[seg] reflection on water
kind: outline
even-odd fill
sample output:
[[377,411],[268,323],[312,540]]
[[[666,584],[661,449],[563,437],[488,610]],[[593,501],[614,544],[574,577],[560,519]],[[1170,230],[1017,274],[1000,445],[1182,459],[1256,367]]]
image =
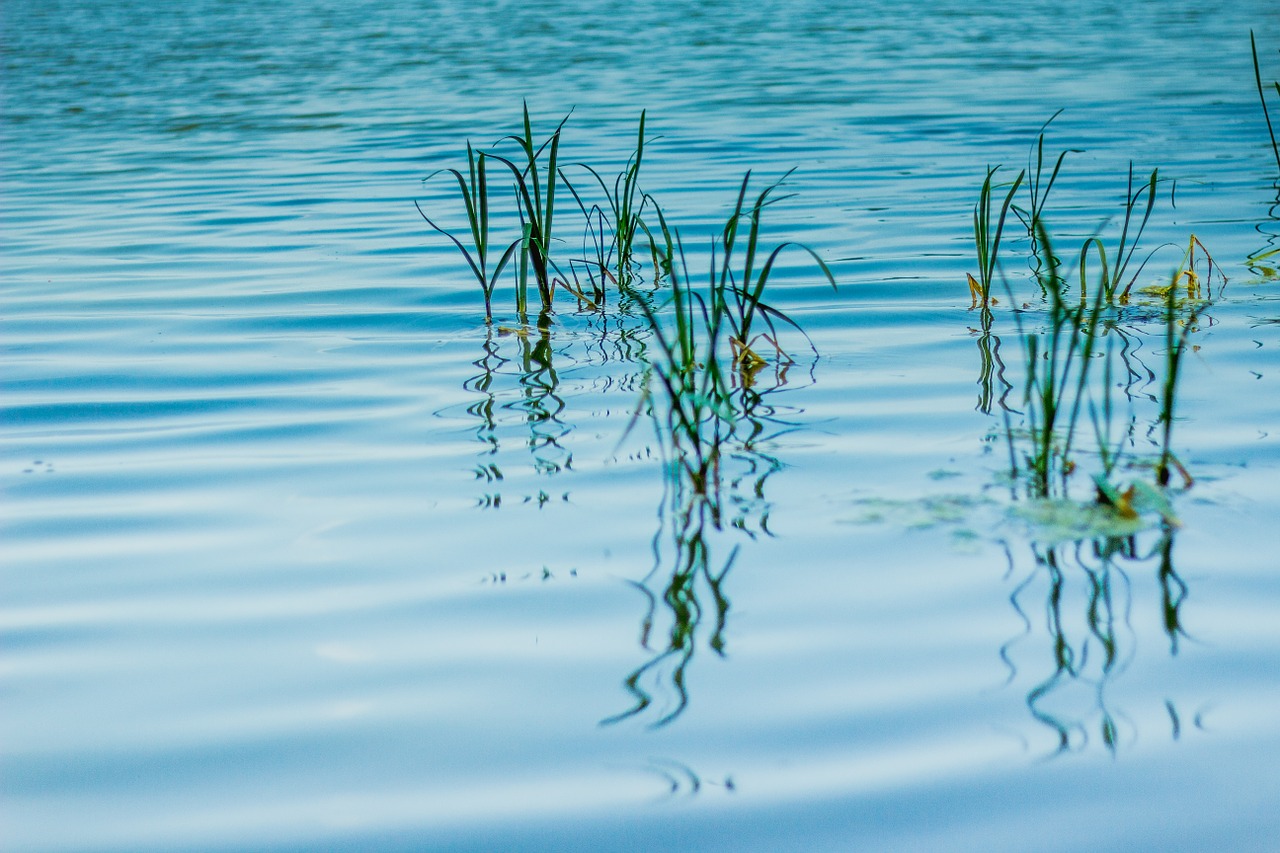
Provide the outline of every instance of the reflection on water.
[[722,789],[726,793],[735,793],[736,785],[731,774],[718,779],[706,778],[684,763],[670,759],[653,759],[647,765],[645,769],[661,779],[666,789],[663,799],[696,797],[709,787]]
[[[786,373],[777,373],[778,383],[762,391],[739,372],[732,422],[709,430],[717,447],[707,456],[715,460],[698,473],[673,460],[667,461],[663,496],[658,509],[659,526],[652,540],[653,566],[646,576],[632,585],[646,598],[638,642],[650,657],[624,678],[623,685],[634,701],[630,708],[601,722],[609,725],[653,711],[657,718],[649,725],[658,728],[675,720],[689,705],[688,670],[701,643],[720,659],[726,656],[726,627],[731,603],[724,586],[742,544],[722,542],[725,529],[753,538],[768,534],[769,503],[765,495],[766,481],[783,466],[768,450],[771,441],[791,426],[778,418],[778,409],[767,398],[783,389]],[[660,442],[666,447],[671,436],[660,436]],[[661,432],[662,422],[655,416],[655,424]]]
[[[1137,654],[1130,575],[1136,570],[1153,571],[1160,593],[1159,620],[1174,656],[1184,635],[1182,608],[1190,590],[1173,565],[1178,523],[1171,504],[1179,492],[1149,482],[1166,441],[1162,433],[1172,415],[1174,386],[1151,365],[1146,341],[1154,337],[1168,352],[1154,351],[1162,372],[1170,371],[1171,329],[1177,322],[1185,335],[1212,325],[1197,288],[1187,295],[1183,317],[1175,317],[1171,294],[1165,308],[1145,302],[1099,307],[1089,322],[1066,327],[1068,334],[1094,338],[1084,349],[1066,355],[1081,360],[1077,373],[1062,372],[1062,396],[1047,403],[1034,398],[1032,380],[1027,378],[1022,407],[1068,405],[1082,414],[1039,438],[1022,423],[1032,419],[1008,402],[1015,385],[1008,379],[991,306],[981,305],[978,338],[978,411],[1001,417],[1008,448],[1011,510],[1023,518],[1034,518],[1027,542],[1030,569],[1017,582],[1009,599],[1025,630],[1001,648],[1000,654],[1010,668],[1010,683],[1021,677],[1032,679],[1025,701],[1031,716],[1054,735],[1057,753],[1085,750],[1094,739],[1113,754],[1138,726],[1111,702],[1110,690]],[[1045,318],[1032,302],[1014,309],[1013,323],[1024,346],[1019,354],[1021,375],[1034,376],[1033,361],[1057,358],[1056,343],[1036,345],[1063,332],[1055,323],[1057,301]],[[1030,481],[1020,488],[1019,472],[1032,469],[1035,453],[1054,453],[1063,461],[1061,485],[1050,491],[1044,482]],[[1071,501],[1068,492],[1078,461],[1092,469],[1091,498]],[[1180,736],[1182,716],[1173,700],[1165,700],[1175,737]],[[1035,664],[1025,663],[1024,641],[1036,637]],[[1005,543],[1012,576],[1021,563]],[[1024,331],[1024,316],[1045,326]]]
[[[535,329],[524,326],[514,329],[486,326],[482,356],[472,363],[481,371],[464,383],[464,388],[482,397],[467,407],[467,411],[477,422],[474,435],[484,447],[483,456],[498,457],[502,450],[502,438],[513,418],[505,417],[506,413],[517,413],[515,420],[524,425],[523,441],[532,459],[534,471],[540,475],[552,475],[572,468],[572,454],[561,442],[573,428],[561,418],[566,404],[557,393],[559,382],[555,367],[549,322],[541,322]],[[507,476],[496,457],[475,467],[476,477],[494,489],[480,498],[479,505],[486,508],[500,508],[503,497],[498,485]],[[535,500],[540,507],[551,498],[543,488],[534,495],[523,496],[525,501]],[[511,376],[514,365],[515,388],[503,388],[498,379]],[[516,349],[509,357],[502,355],[506,339]]]
[[1259,221],[1255,227],[1262,239],[1262,245],[1250,254],[1246,261],[1249,269],[1263,281],[1273,281],[1280,278],[1280,181],[1274,185],[1275,194],[1266,211],[1266,218]]
[[[635,702],[630,709],[601,721],[608,725],[646,712],[660,692],[670,694],[653,726],[662,726],[678,717],[688,705],[687,671],[698,647],[699,639],[709,633],[705,644],[716,656],[725,656],[725,632],[730,603],[722,587],[737,554],[736,545],[722,564],[713,563],[709,538],[721,529],[718,501],[677,484],[670,484],[659,510],[660,527],[653,540],[654,566],[641,581],[632,583],[646,599],[646,611],[642,617],[639,644],[652,657],[622,681]],[[654,640],[655,623],[661,619],[669,624],[660,639]]]
[[[1001,656],[1010,668],[1010,683],[1020,675],[1014,660],[1015,650],[1027,638],[1037,638],[1034,657],[1045,662],[1031,667],[1034,683],[1025,696],[1032,717],[1055,734],[1057,753],[1084,750],[1094,735],[1109,752],[1115,753],[1129,726],[1129,738],[1136,737],[1136,725],[1109,700],[1108,691],[1138,653],[1132,622],[1132,571],[1153,569],[1160,589],[1159,618],[1169,642],[1169,655],[1177,655],[1180,639],[1186,636],[1181,611],[1190,591],[1177,572],[1172,559],[1177,530],[1162,524],[1154,543],[1142,549],[1137,536],[1097,538],[1048,546],[1031,544],[1032,569],[1017,583],[1009,599],[1025,630],[1002,647]],[[1175,739],[1180,735],[1180,715],[1174,701],[1166,700]],[[1042,617],[1030,615],[1043,598]]]

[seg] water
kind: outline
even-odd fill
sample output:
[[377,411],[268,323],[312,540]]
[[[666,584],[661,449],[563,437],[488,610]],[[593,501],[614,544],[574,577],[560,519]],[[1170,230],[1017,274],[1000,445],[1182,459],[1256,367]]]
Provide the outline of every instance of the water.
[[[1276,572],[1280,299],[1243,261],[1275,238],[1275,168],[1254,90],[1247,32],[1254,29],[1273,79],[1280,20],[1271,3],[1159,4],[934,3],[908,16],[889,4],[278,3],[10,2],[4,4],[3,551],[3,835],[10,850],[423,850],[1268,849],[1275,835],[1280,578]],[[663,603],[686,502],[664,489],[658,442],[645,421],[626,434],[640,389],[642,336],[620,339],[621,317],[560,308],[548,357],[528,338],[485,331],[479,295],[454,250],[417,217],[412,200],[458,225],[447,183],[422,177],[517,128],[524,98],[542,131],[571,110],[562,157],[612,170],[626,160],[642,108],[655,135],[643,178],[694,246],[721,224],[746,168],[765,182],[799,166],[768,222],[775,239],[803,240],[833,264],[841,289],[831,292],[792,254],[772,293],[811,334],[822,358],[761,379],[770,440],[727,466],[725,530],[703,530],[708,559],[689,641],[668,654],[674,611]],[[1182,526],[1171,539],[1149,529],[1110,562],[1007,520],[1000,417],[979,411],[981,357],[963,276],[974,271],[970,211],[987,164],[1021,168],[1042,123],[1060,109],[1047,145],[1073,149],[1052,203],[1054,235],[1076,244],[1116,211],[1130,162],[1167,177],[1143,245],[1202,239],[1232,279],[1190,341],[1174,442],[1197,484],[1175,500]],[[1163,364],[1157,325],[1138,315],[1128,325],[1139,371]],[[1141,399],[1134,454],[1149,447],[1150,404]],[[1168,275],[1182,251],[1160,252],[1143,281]],[[1007,312],[998,315],[1008,363],[1019,352]],[[1053,651],[1059,632],[1076,656],[1065,671]],[[499,293],[497,325],[514,325],[509,294]]]

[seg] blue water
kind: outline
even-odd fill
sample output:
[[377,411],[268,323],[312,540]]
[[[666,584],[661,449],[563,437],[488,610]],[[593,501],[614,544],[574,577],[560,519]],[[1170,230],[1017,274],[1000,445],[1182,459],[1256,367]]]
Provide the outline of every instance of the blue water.
[[[1270,850],[1280,830],[1279,678],[1280,284],[1245,259],[1278,243],[1276,168],[1254,85],[1248,33],[1255,30],[1268,79],[1280,78],[1280,15],[1270,3],[931,3],[909,10],[886,3],[274,3],[6,0],[3,11],[0,381],[0,838],[17,851],[278,850]],[[561,158],[614,172],[630,154],[642,108],[653,136],[642,176],[699,259],[749,168],[758,187],[797,167],[767,222],[772,239],[804,241],[832,265],[840,289],[828,288],[798,254],[786,255],[770,296],[803,325],[821,356],[763,376],[765,441],[725,463],[725,523],[702,538],[715,587],[699,579],[691,638],[671,646],[676,611],[664,603],[686,502],[663,480],[660,439],[636,411],[649,342],[630,314],[560,302],[545,353],[522,334],[504,283],[490,328],[462,258],[417,216],[414,199],[454,228],[463,221],[448,181],[422,178],[519,129],[522,100],[543,134],[568,113]],[[1189,341],[1173,443],[1197,482],[1176,498],[1177,532],[1144,531],[1112,559],[1010,521],[1000,410],[983,411],[979,339],[964,276],[975,271],[971,211],[988,164],[1023,169],[1041,125],[1058,111],[1045,147],[1069,153],[1049,214],[1063,246],[1115,229],[1129,167],[1164,178],[1143,246],[1158,251],[1141,283],[1166,281],[1194,232],[1229,277]],[[1149,305],[1127,321],[1141,390],[1153,393],[1164,345]],[[1151,400],[1137,394],[1133,457],[1150,451]],[[1007,303],[997,316],[1013,381],[1018,348]],[[1025,294],[1026,269],[1011,253],[1006,275]]]

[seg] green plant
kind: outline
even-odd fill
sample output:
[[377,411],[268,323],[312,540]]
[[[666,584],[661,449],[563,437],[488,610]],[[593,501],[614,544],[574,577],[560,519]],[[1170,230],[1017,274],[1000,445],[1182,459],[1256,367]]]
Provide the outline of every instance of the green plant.
[[[1123,282],[1139,241],[1153,212],[1158,178],[1158,169],[1153,169],[1146,182],[1135,189],[1133,167],[1130,162],[1125,206],[1124,221],[1120,237],[1114,255],[1116,262],[1114,270],[1107,270],[1105,253],[1101,254],[1104,270],[1104,287],[1108,302],[1117,299],[1117,290]],[[1138,226],[1131,243],[1127,242],[1135,210],[1144,193],[1146,197],[1145,208],[1141,222]],[[1125,284],[1118,297],[1121,301],[1126,300],[1138,276],[1150,258],[1150,253]]]
[[467,248],[460,240],[430,219],[415,200],[414,204],[419,213],[429,226],[449,239],[463,254],[483,292],[486,321],[492,322],[492,295],[497,281],[519,244],[517,240],[508,245],[491,273],[488,266],[489,250],[489,196],[485,162],[488,155],[475,152],[468,141],[467,146],[468,173],[465,177],[460,171],[451,168],[434,173],[424,180],[424,184],[436,175],[446,173],[453,175],[457,182],[466,210],[471,238],[471,249]]
[[1077,149],[1070,149],[1060,152],[1048,178],[1044,179],[1044,147],[1047,127],[1064,111],[1060,109],[1041,126],[1034,149],[1035,157],[1033,164],[1029,156],[1028,168],[1024,173],[1028,175],[1027,184],[1029,205],[1025,209],[1015,205],[1012,209],[1026,229],[1031,240],[1032,256],[1041,262],[1041,248],[1038,242],[1037,233],[1042,213],[1047,205],[1049,195],[1058,177],[1063,164],[1068,153],[1079,153]]
[[[587,222],[587,230],[595,246],[595,263],[601,279],[610,278],[621,289],[630,289],[635,273],[635,242],[643,231],[642,216],[646,206],[654,204],[652,197],[642,192],[639,185],[639,176],[646,143],[646,112],[642,111],[639,119],[636,147],[610,188],[598,171],[586,164],[576,164],[591,175],[606,198],[607,210],[599,205],[588,206],[570,182],[565,180]],[[602,281],[600,286],[594,288],[597,303],[603,303],[605,292]]]
[[[531,269],[538,290],[542,313],[550,310],[554,294],[554,263],[551,257],[552,230],[555,210],[555,192],[559,171],[557,165],[561,133],[568,116],[562,120],[548,139],[536,146],[527,103],[523,104],[523,135],[508,135],[503,141],[515,142],[523,157],[521,165],[496,154],[487,155],[505,165],[512,172],[522,235],[519,241],[520,255],[517,284],[517,313],[524,318],[528,309],[528,277]],[[539,163],[545,151],[547,158],[545,170],[540,170]]]
[[[764,292],[779,255],[789,247],[795,247],[808,254],[834,289],[837,284],[829,268],[813,250],[800,244],[784,242],[773,249],[762,264],[757,264],[763,213],[766,207],[787,197],[771,197],[789,175],[791,171],[759,193],[749,209],[744,207],[751,177],[749,170],[743,179],[733,211],[727,221],[720,238],[721,258],[717,269],[714,246],[712,254],[711,290],[713,314],[722,315],[729,327],[729,339],[734,364],[745,370],[757,369],[767,362],[753,348],[761,337],[770,343],[779,359],[789,359],[778,340],[775,320],[785,323],[803,334],[803,330],[786,314],[763,301]],[[746,219],[746,240],[740,274],[735,268],[735,253],[741,224]],[[753,324],[758,317],[769,331],[753,336]]]
[[1074,468],[1071,451],[1097,337],[1099,321],[1104,304],[1104,290],[1098,287],[1091,306],[1083,298],[1071,305],[1065,297],[1067,285],[1043,221],[1037,222],[1038,240],[1045,253],[1045,267],[1037,276],[1042,290],[1050,297],[1046,330],[1024,334],[1026,376],[1024,395],[1029,423],[1030,447],[1026,455],[1033,495],[1042,498],[1050,497],[1059,483],[1065,493],[1067,477]]
[[[1251,29],[1250,37],[1253,65],[1255,73],[1255,80],[1263,112],[1278,170],[1280,170],[1280,150],[1270,118],[1267,103],[1265,90],[1262,82],[1261,73],[1254,34]],[[1280,95],[1280,82],[1273,81],[1272,83],[1278,95]]]
[[973,212],[974,232],[979,274],[977,280],[970,274],[968,280],[975,307],[979,304],[989,308],[991,297],[990,292],[995,273],[999,250],[1006,218],[1018,190],[1026,176],[1026,171],[1020,172],[1005,195],[994,230],[992,224],[993,179],[1000,166],[989,167]]
[[[662,413],[658,418],[658,434],[668,452],[669,462],[677,478],[687,481],[695,494],[711,495],[717,482],[722,445],[731,430],[734,415],[731,404],[730,382],[720,360],[724,325],[722,312],[709,309],[706,300],[688,285],[688,271],[682,262],[680,270],[671,274],[671,316],[675,326],[667,329],[656,311],[646,302],[639,303],[650,324],[657,355],[650,363],[650,371],[662,393]],[[673,236],[664,224],[664,232],[683,260],[683,248],[677,235]],[[641,404],[637,409],[637,415],[649,407],[652,391],[647,382]]]

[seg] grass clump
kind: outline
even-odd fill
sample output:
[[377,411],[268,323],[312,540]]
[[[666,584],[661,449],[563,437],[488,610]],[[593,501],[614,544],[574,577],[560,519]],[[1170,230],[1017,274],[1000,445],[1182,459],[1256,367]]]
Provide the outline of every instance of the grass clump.
[[[446,168],[427,177],[450,173],[456,180],[467,217],[467,233],[460,237],[439,225],[417,205],[420,214],[430,227],[450,240],[462,253],[483,293],[486,322],[493,322],[495,289],[504,269],[514,266],[514,310],[521,323],[528,323],[528,314],[537,309],[540,326],[547,327],[557,289],[564,288],[593,310],[605,304],[609,284],[628,294],[642,273],[636,250],[648,229],[643,217],[657,214],[657,202],[640,187],[640,172],[646,145],[646,113],[640,113],[636,148],[613,183],[608,182],[598,170],[586,164],[575,164],[599,190],[605,200],[592,203],[561,168],[561,143],[567,115],[544,140],[536,137],[527,104],[523,105],[521,132],[503,137],[495,145],[515,148],[510,156],[495,150],[477,151],[467,143],[467,172]],[[565,260],[557,249],[562,244],[555,236],[562,190],[568,191],[576,203],[586,237],[583,256]],[[490,175],[494,164],[507,173],[511,190],[505,207],[491,202]],[[496,254],[489,236],[495,218],[516,233],[498,244],[503,248],[495,264],[490,264],[491,250]]]
[[[1126,443],[1133,443],[1136,394],[1132,391],[1138,376],[1158,374],[1137,362],[1132,338],[1150,334],[1149,324],[1157,322],[1165,351],[1149,434],[1155,434],[1152,469],[1156,487],[1169,487],[1176,471],[1187,486],[1192,479],[1173,452],[1172,431],[1179,379],[1188,337],[1211,297],[1208,292],[1215,277],[1226,280],[1201,242],[1192,235],[1180,266],[1163,287],[1133,289],[1155,251],[1140,257],[1140,241],[1153,215],[1160,176],[1157,168],[1141,180],[1130,163],[1117,240],[1108,244],[1099,231],[1084,239],[1074,254],[1057,254],[1046,223],[1048,194],[1059,179],[1066,152],[1047,171],[1042,127],[1031,166],[1012,182],[996,215],[993,175],[999,167],[988,167],[973,214],[979,278],[968,277],[974,308],[981,308],[982,322],[979,344],[981,360],[979,409],[990,414],[998,401],[1004,418],[1011,479],[1025,485],[1028,498],[1066,500],[1080,460],[1091,457],[1098,461],[1090,476],[1094,503],[1128,519],[1150,511],[1167,521],[1173,518],[1167,501],[1154,500],[1146,483],[1118,483]],[[1013,306],[1011,315],[1022,350],[1021,410],[1015,410],[994,390],[997,379],[1011,390],[1002,360],[991,291],[1007,211],[1011,210],[1028,229],[1028,261],[1038,298],[1018,304],[1008,278],[1000,274]],[[1131,427],[1117,435],[1114,422],[1122,405],[1131,411]],[[1085,415],[1092,424],[1093,447],[1083,448]],[[1117,349],[1124,364],[1123,381],[1117,381],[1114,362]],[[1028,187],[1025,205],[1014,200],[1020,186]]]

